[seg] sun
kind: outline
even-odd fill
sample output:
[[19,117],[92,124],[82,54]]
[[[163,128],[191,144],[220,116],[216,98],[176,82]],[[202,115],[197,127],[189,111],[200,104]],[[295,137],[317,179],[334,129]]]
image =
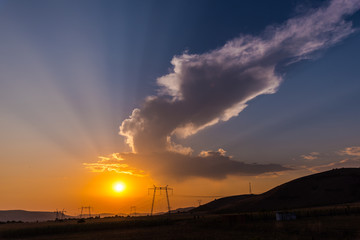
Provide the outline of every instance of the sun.
[[119,193],[124,191],[125,189],[125,184],[121,182],[117,182],[113,185],[113,189],[114,191]]

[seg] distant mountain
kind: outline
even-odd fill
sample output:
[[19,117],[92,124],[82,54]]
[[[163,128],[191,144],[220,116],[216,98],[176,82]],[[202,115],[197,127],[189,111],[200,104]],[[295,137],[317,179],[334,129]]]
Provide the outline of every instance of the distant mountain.
[[[0,222],[15,221],[31,222],[42,221],[55,220],[56,216],[56,213],[52,212],[35,211],[15,210],[0,210]],[[72,216],[64,215],[65,218],[68,218]]]
[[299,178],[276,187],[262,194],[256,195],[254,194],[233,196],[217,199],[192,210],[192,212],[215,213],[231,213],[251,211],[274,210],[279,210],[330,205],[356,202],[360,202],[360,168],[344,168],[340,169],[335,169],[328,171]]

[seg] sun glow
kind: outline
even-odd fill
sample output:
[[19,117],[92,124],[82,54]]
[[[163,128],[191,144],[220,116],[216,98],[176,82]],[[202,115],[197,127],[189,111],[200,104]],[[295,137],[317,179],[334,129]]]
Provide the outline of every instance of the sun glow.
[[125,184],[121,182],[117,182],[113,185],[113,189],[114,191],[119,193],[124,191],[125,189]]

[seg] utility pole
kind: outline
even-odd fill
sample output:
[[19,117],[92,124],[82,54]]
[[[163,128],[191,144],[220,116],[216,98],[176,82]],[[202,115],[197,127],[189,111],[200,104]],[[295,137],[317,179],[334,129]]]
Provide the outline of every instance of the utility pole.
[[169,197],[169,192],[170,190],[173,194],[173,189],[168,187],[168,185],[167,185],[164,187],[158,187],[154,185],[154,187],[148,189],[148,195],[150,191],[153,191],[153,196],[151,210],[151,217],[153,214],[154,205],[156,194],[157,189],[160,193],[161,195],[161,191],[165,191],[166,195],[168,210],[169,215],[171,211]]

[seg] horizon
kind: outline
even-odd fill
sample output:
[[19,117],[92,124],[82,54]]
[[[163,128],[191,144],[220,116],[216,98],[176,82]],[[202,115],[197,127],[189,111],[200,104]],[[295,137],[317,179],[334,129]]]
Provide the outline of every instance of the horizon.
[[[43,210],[37,211],[31,211],[24,209],[0,210],[0,212],[17,212],[40,213],[46,213],[53,214],[57,216],[58,213],[65,215],[59,219],[81,218],[82,215],[88,217],[100,217],[100,218],[112,216],[126,217],[147,216],[152,216],[151,211],[146,212],[136,211],[136,206],[132,206],[131,208],[135,207],[135,209],[131,209],[130,212],[97,212],[90,206],[84,206],[79,209],[79,213],[70,215],[65,209],[61,210],[56,209],[56,211],[47,211]],[[339,171],[344,172],[344,171],[349,172],[350,170],[353,174],[353,169],[360,169],[360,167],[353,168],[336,168],[329,170],[300,177],[281,184],[267,191],[260,193],[255,194],[253,193],[249,193],[240,195],[224,196],[212,196],[214,197],[218,197],[208,203],[213,203],[223,198],[229,198],[241,196],[252,196],[265,195],[278,187],[285,186],[292,183],[302,181],[308,177],[312,177],[312,178],[316,175],[323,175],[336,172],[338,173],[334,176],[338,176]],[[351,206],[348,204],[354,204],[355,208],[359,203],[357,202],[341,202],[329,206],[325,204],[324,206],[313,206],[313,208],[322,207],[327,208],[337,206]],[[177,211],[183,209],[195,209],[200,206],[207,205],[200,202],[198,206],[191,206],[180,208],[170,210],[175,213]],[[168,211],[154,211],[153,215],[161,215],[168,214]],[[24,222],[32,222],[37,220],[36,216],[27,216],[30,220]],[[7,217],[12,219],[14,218],[21,218],[25,217],[20,215],[18,216]],[[90,214],[88,208],[88,207],[90,207]],[[185,210],[186,213],[189,210]]]
[[[360,167],[360,112],[356,110],[360,102],[360,30],[360,0],[280,1],[275,5],[267,1],[195,1],[185,0],[117,1],[85,0],[67,1],[18,1],[0,0],[0,126],[1,190],[0,210],[22,209],[32,211],[53,211],[61,208],[74,215],[80,206],[92,206],[97,213],[128,212],[135,205],[138,212],[150,212],[152,197],[150,188],[168,186],[174,189],[170,199],[171,209],[196,206],[211,201],[216,197],[248,194],[251,182],[251,193],[262,193],[290,180],[335,168]],[[154,212],[167,212],[166,200],[163,193],[157,196]]]

